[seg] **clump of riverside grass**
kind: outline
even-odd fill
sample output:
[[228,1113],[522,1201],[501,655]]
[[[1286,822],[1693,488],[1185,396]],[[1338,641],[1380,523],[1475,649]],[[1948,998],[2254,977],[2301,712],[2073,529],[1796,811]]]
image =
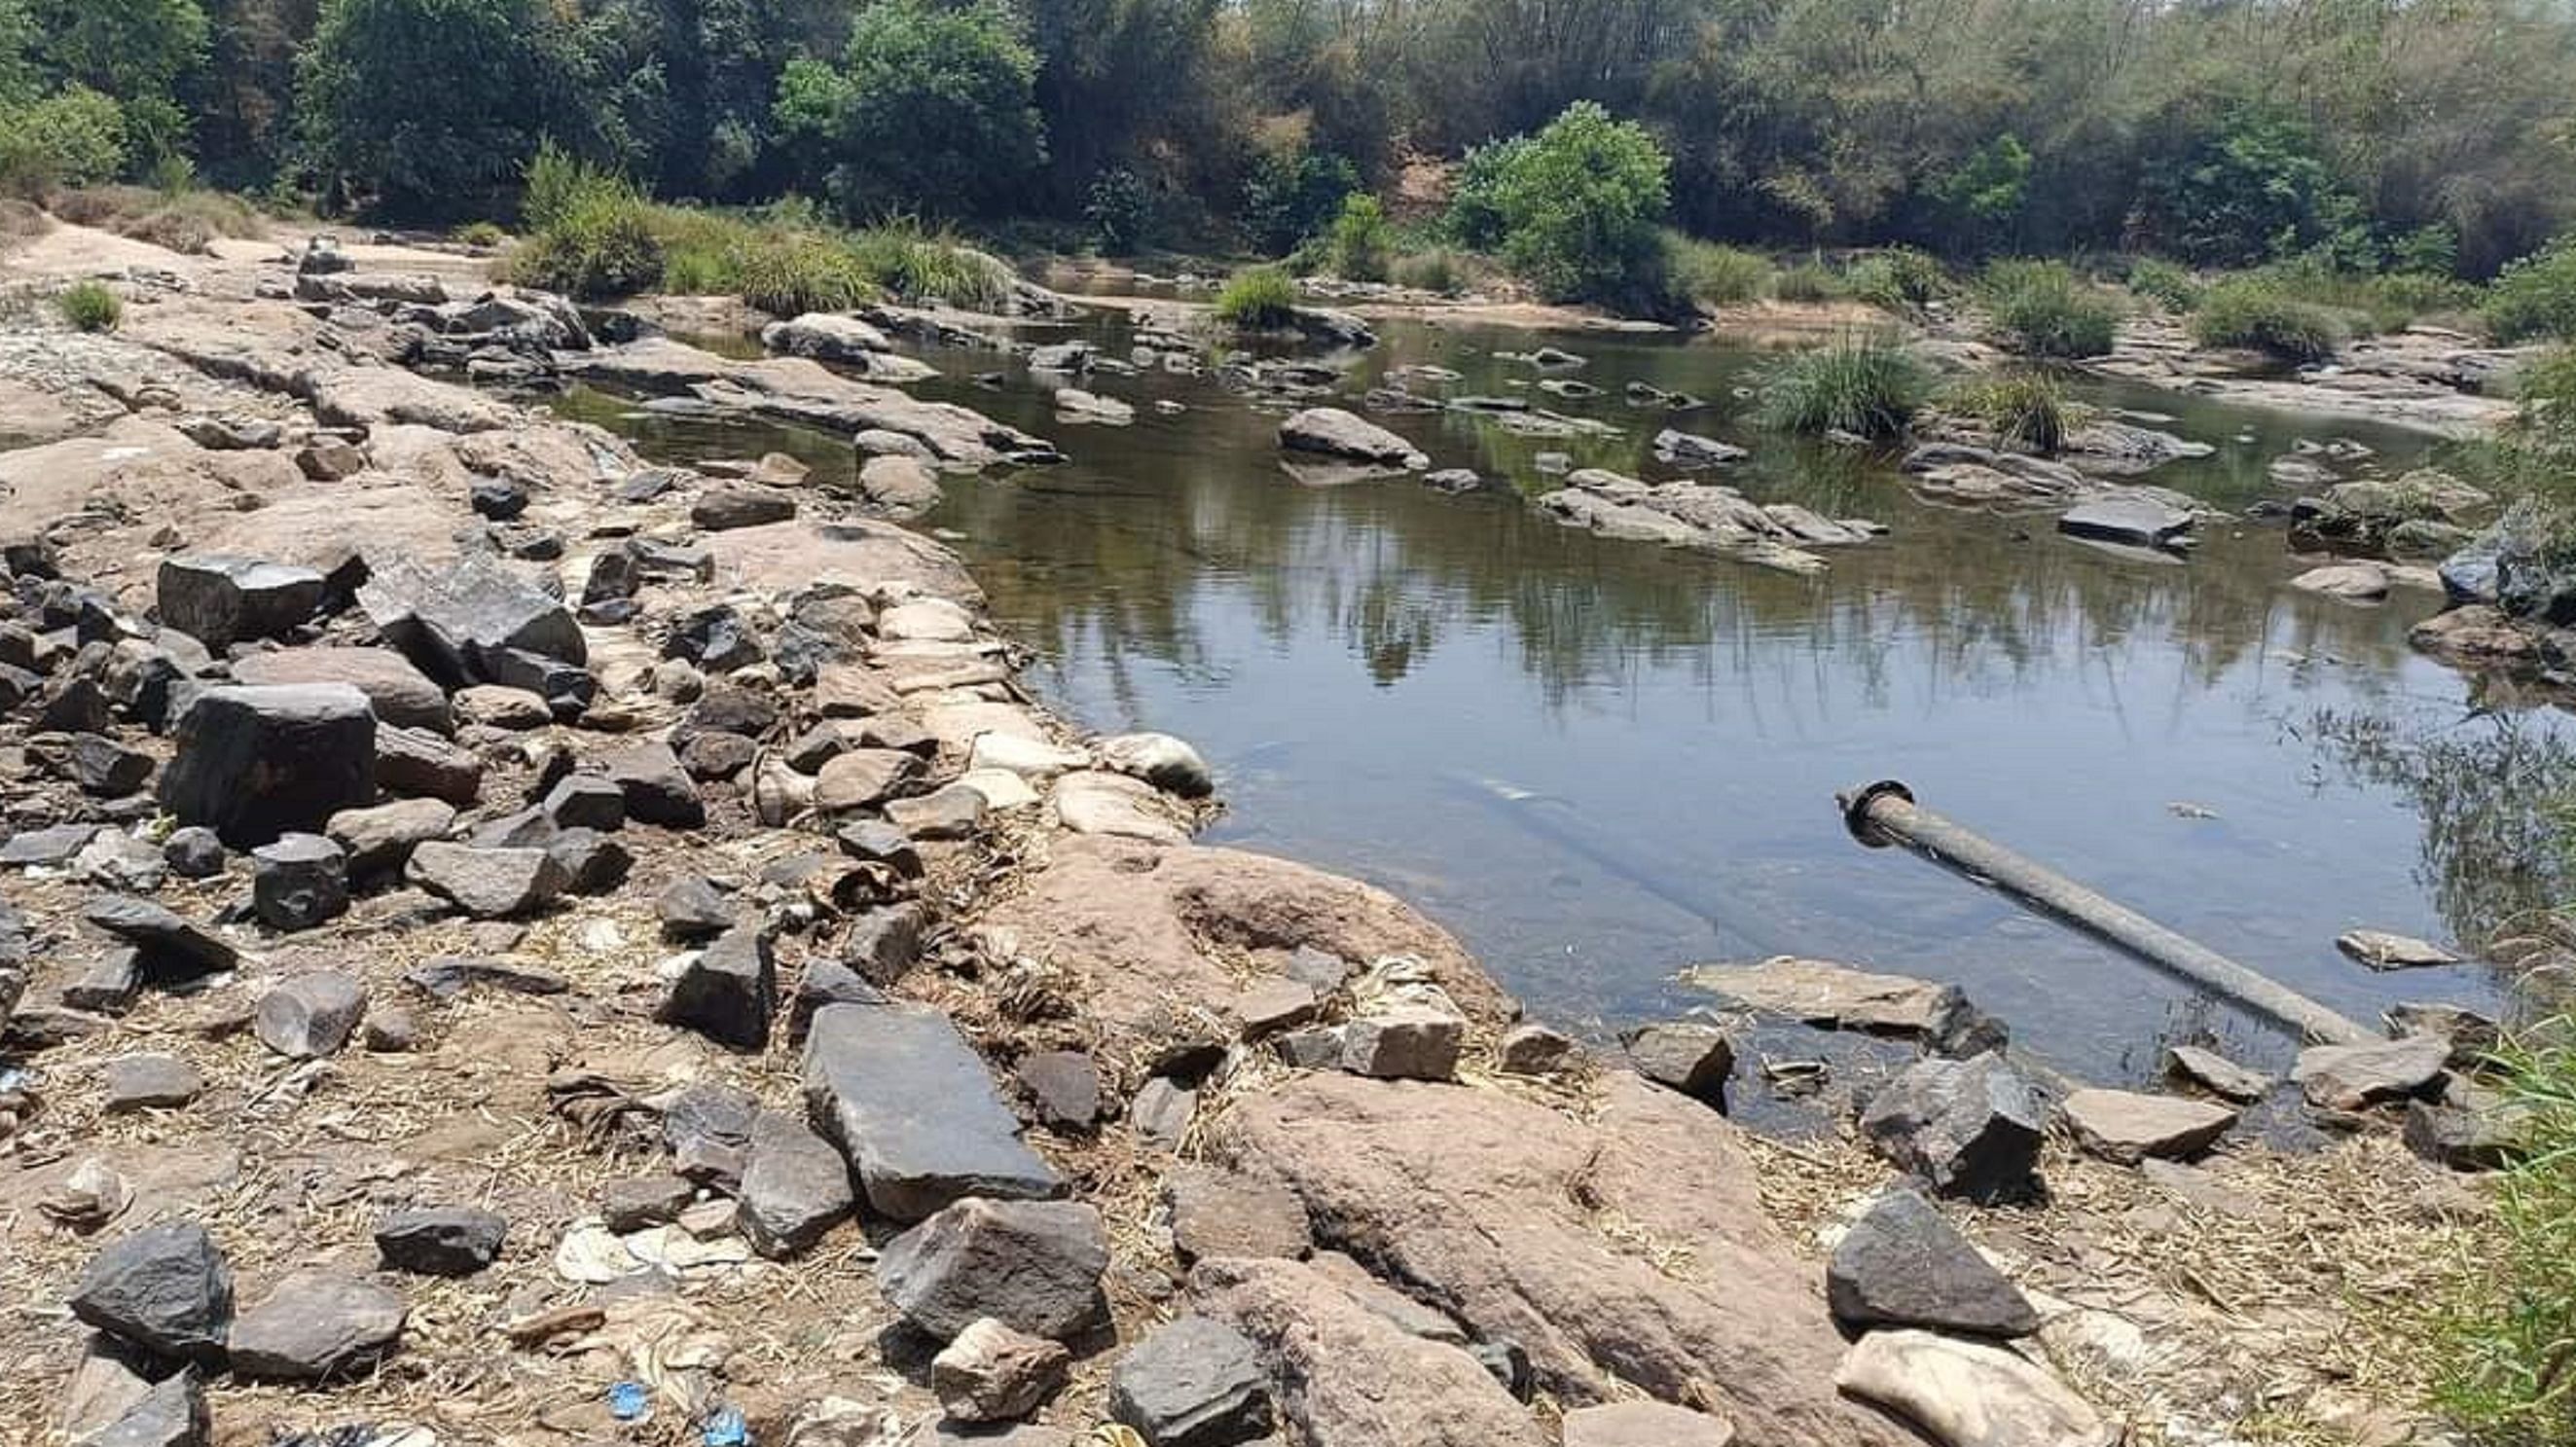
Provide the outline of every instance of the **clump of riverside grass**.
[[1214,315],[1221,323],[1248,330],[1279,330],[1293,326],[1298,296],[1296,284],[1285,270],[1274,266],[1258,266],[1242,270],[1229,279],[1214,305]]
[[2198,304],[2202,288],[2191,272],[2179,264],[2157,257],[2139,257],[2130,266],[2127,281],[2130,290],[2138,296],[2153,301],[2175,314],[2188,313]]
[[89,226],[184,254],[206,254],[215,238],[261,238],[267,229],[263,218],[249,203],[235,196],[184,184],[165,189],[110,184],[54,193],[47,201],[56,217],[76,225]]
[[1392,280],[1398,285],[1411,289],[1445,295],[1456,295],[1470,286],[1477,269],[1474,259],[1464,252],[1445,246],[1432,246],[1398,256],[1391,267]]
[[2345,335],[2335,315],[2323,307],[2291,298],[2276,287],[2257,279],[2243,278],[2214,285],[2202,298],[2190,324],[2194,339],[2204,346],[2252,349],[2288,363],[2307,364],[2331,360]]
[[1720,307],[1759,301],[1770,293],[1778,270],[1768,257],[1753,251],[1701,241],[1671,231],[1665,232],[1666,270],[1676,292],[1703,306]]
[[1781,270],[1773,280],[1772,294],[1779,301],[1797,303],[1820,303],[1841,300],[1849,294],[1844,279],[1818,262],[1807,262]]
[[2101,355],[2111,350],[2122,313],[2117,300],[2081,279],[2065,264],[2053,261],[2007,260],[1990,263],[1979,279],[1978,292],[1989,314],[2016,350],[2031,356],[2074,359]]
[[1908,316],[1919,314],[1951,289],[1950,277],[1935,257],[1910,247],[1890,247],[1867,255],[1852,263],[1845,272],[1845,282],[1854,297],[1893,314]]
[[2043,372],[2026,371],[1979,379],[1954,389],[1943,400],[1944,407],[1985,424],[2002,444],[2045,456],[2059,452],[2068,433],[2082,421],[2082,408],[2068,400],[2056,379]]
[[2550,1447],[2576,1440],[2576,1020],[2561,1017],[2526,1031],[2501,1053],[2500,1111],[2512,1122],[2517,1160],[2497,1178],[2493,1213],[2474,1234],[2462,1255],[2457,1288],[2442,1306],[2432,1340],[2438,1358],[2435,1403],[2482,1444]]
[[1799,354],[1778,365],[1762,385],[1759,415],[1764,424],[1781,430],[1810,434],[1841,432],[1878,440],[1901,436],[1928,396],[1932,382],[1927,368],[1893,338],[1877,335],[1847,336],[1824,348]]
[[56,306],[66,323],[81,332],[102,333],[114,330],[122,321],[122,303],[116,293],[104,284],[96,281],[83,281],[68,287],[56,297]]
[[624,178],[592,168],[548,147],[532,163],[522,204],[529,234],[509,263],[514,280],[587,298],[615,297],[655,288],[677,295],[731,295],[775,315],[844,310],[884,295],[986,311],[1003,308],[1011,300],[1017,278],[1008,266],[950,232],[901,218],[846,232],[824,225],[809,207],[780,203],[754,217],[657,204]]

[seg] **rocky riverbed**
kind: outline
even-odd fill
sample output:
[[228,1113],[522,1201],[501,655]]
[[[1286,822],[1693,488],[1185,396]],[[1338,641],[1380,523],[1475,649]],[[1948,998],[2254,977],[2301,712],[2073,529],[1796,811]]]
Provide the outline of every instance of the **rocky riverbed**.
[[[2014,1064],[2006,1029],[1945,988],[1793,959],[1703,977],[1709,1011],[1586,1042],[1529,1019],[1451,936],[1391,894],[1289,861],[1189,842],[1224,784],[1175,736],[1084,737],[1030,702],[958,556],[895,522],[949,471],[1041,463],[1059,443],[906,393],[852,318],[773,361],[734,361],[659,337],[610,343],[559,299],[392,271],[360,248],[189,260],[121,275],[128,324],[105,339],[22,324],[0,338],[0,396],[16,448],[0,455],[0,805],[0,1281],[22,1309],[0,1324],[0,1413],[30,1440],[122,1443],[962,1443],[1350,1447],[2218,1442],[2258,1419],[2386,1442],[2417,1432],[2401,1318],[2482,1207],[2462,1176],[2499,1153],[2465,1062],[2481,1022],[2422,1011],[2387,1042],[2305,1051],[2287,1082],[2177,1052],[2168,1092],[2090,1091]],[[794,421],[872,453],[855,493],[824,489],[789,457],[682,469],[497,391],[567,374]],[[1850,525],[1733,503],[1695,524],[1743,549],[1836,546]],[[1827,1082],[1812,1139],[1766,1141],[1727,1112]],[[1762,1017],[1863,1046],[1842,1068],[1755,1052],[1744,1025]],[[2247,1137],[2264,1114],[2325,1121],[2351,1141],[2291,1155]],[[1648,511],[1639,483],[1575,475],[1566,491]],[[1347,450],[1376,440],[1327,417],[1296,431]]]

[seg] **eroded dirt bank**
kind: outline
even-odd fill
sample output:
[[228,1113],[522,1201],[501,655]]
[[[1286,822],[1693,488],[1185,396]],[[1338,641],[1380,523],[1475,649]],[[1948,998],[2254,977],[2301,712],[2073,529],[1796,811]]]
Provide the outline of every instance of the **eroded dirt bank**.
[[[1446,932],[1385,892],[1285,861],[1188,842],[1216,779],[1170,736],[1084,737],[1027,701],[955,555],[892,522],[949,474],[1045,456],[1052,444],[871,380],[891,351],[844,327],[851,355],[732,365],[662,340],[609,347],[558,300],[261,250],[125,278],[126,327],[104,339],[23,325],[0,337],[0,517],[12,587],[0,628],[7,842],[0,847],[2,1281],[25,1309],[0,1322],[0,1415],[15,1440],[458,1443],[737,1440],[796,1443],[1075,1442],[1115,1417],[1155,1444],[1837,1444],[2218,1441],[2258,1420],[2363,1442],[2413,1433],[2404,1319],[2478,1199],[2396,1145],[2396,1107],[2458,1089],[2440,1036],[2315,1063],[2303,1095],[2361,1134],[2316,1155],[2211,1140],[2236,1117],[2206,1092],[2071,1102],[2010,1070],[1950,991],[1794,965],[1729,985],[1744,1007],[1892,1032],[1901,1042],[1837,1082],[1826,1136],[1791,1146],[1748,1136],[1720,1108],[1771,1074],[1735,1051],[1727,1014],[1585,1047],[1527,1021]],[[784,458],[689,472],[460,380],[527,383],[565,372],[832,430],[873,454],[854,497],[820,489]],[[1910,1170],[1936,1202],[1882,1196]]]

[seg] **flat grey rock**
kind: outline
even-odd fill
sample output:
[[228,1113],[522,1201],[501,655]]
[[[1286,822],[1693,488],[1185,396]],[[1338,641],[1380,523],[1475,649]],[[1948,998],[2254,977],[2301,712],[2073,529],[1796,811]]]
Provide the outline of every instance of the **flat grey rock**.
[[2133,494],[2116,494],[2078,504],[2058,519],[2058,530],[2068,536],[2141,548],[2170,548],[2190,532],[2195,521],[2191,513],[2155,499]]
[[571,881],[562,864],[543,848],[482,848],[440,840],[422,842],[415,847],[405,870],[406,879],[478,918],[505,918],[534,912],[561,895]]
[[898,1221],[916,1221],[965,1196],[1029,1199],[1055,1197],[1064,1190],[1062,1179],[1018,1138],[1018,1121],[999,1097],[983,1062],[942,1012],[918,1006],[833,1005],[817,1012],[808,1038],[804,1079],[811,1117],[848,1159],[872,1210]]
[[751,1131],[747,1164],[742,1174],[738,1220],[746,1238],[764,1257],[785,1258],[803,1252],[849,1214],[855,1204],[848,1165],[836,1150],[795,1117],[777,1112],[763,1112],[755,1119]]
[[314,1269],[290,1274],[269,1296],[234,1320],[228,1346],[234,1374],[245,1378],[293,1381],[324,1381],[368,1372],[396,1346],[408,1313],[401,1294],[372,1281]]
[[483,1270],[497,1259],[506,1239],[509,1221],[497,1213],[473,1207],[426,1207],[398,1211],[386,1217],[375,1229],[374,1240],[386,1265],[399,1270],[438,1276],[465,1276]]
[[1185,1314],[1155,1329],[1122,1358],[1111,1374],[1108,1415],[1140,1433],[1152,1447],[1227,1447],[1261,1438],[1271,1430],[1274,1414],[1267,1378],[1253,1343],[1232,1327],[1203,1316]]

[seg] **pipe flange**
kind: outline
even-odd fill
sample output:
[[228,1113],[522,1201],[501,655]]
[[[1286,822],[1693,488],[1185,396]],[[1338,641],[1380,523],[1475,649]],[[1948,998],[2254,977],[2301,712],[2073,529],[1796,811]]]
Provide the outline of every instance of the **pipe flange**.
[[1847,829],[1860,844],[1872,848],[1888,847],[1899,842],[1878,826],[1871,818],[1872,807],[1882,798],[1896,798],[1911,805],[1916,797],[1904,783],[1894,780],[1881,780],[1838,796]]

